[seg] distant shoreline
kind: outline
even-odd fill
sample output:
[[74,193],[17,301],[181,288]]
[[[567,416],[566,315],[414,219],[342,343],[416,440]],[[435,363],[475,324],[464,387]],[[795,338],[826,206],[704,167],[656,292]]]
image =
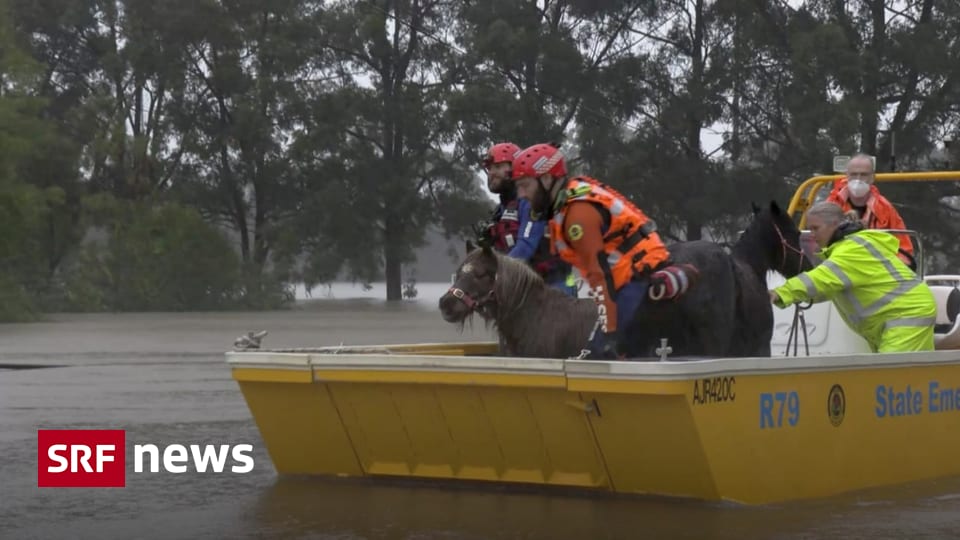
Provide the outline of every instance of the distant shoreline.
[[302,283],[296,285],[294,303],[275,309],[232,308],[224,309],[207,309],[172,311],[157,310],[105,311],[60,311],[40,312],[36,321],[0,321],[0,325],[25,324],[48,321],[59,316],[88,315],[141,314],[157,314],[161,313],[184,314],[217,313],[221,314],[296,311],[310,311],[315,307],[321,307],[325,311],[343,304],[344,309],[357,304],[378,305],[387,310],[400,309],[437,310],[439,299],[450,287],[450,282],[424,282],[415,284],[417,294],[415,298],[407,298],[391,302],[386,302],[386,282],[369,283],[371,289],[365,290],[362,284],[345,281],[339,281],[326,285],[315,286],[309,295]]

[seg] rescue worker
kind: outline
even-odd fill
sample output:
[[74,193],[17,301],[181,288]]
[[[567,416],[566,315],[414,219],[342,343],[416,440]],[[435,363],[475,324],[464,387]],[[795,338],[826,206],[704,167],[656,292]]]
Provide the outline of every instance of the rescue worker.
[[[861,153],[853,156],[849,161],[846,168],[846,176],[837,180],[826,200],[840,206],[845,211],[855,210],[860,218],[864,227],[870,229],[906,229],[905,223],[891,202],[881,194],[874,184],[875,174],[872,157]],[[905,234],[897,234],[900,246],[898,247],[904,251],[898,255],[907,265],[916,271],[916,265],[913,259],[914,251],[909,236]]]
[[655,223],[627,198],[595,179],[583,175],[568,179],[563,153],[550,144],[537,144],[523,150],[514,158],[512,177],[516,183],[519,196],[529,201],[535,219],[548,219],[555,252],[563,259],[577,268],[589,285],[589,294],[598,305],[598,321],[587,347],[591,358],[623,358],[627,344],[622,333],[626,331],[635,313],[648,294],[660,300],[672,299],[685,291],[689,283],[682,269],[669,266],[670,253],[656,231]]
[[547,284],[573,297],[577,296],[576,279],[571,266],[550,252],[550,244],[545,221],[531,219],[529,202],[517,197],[516,186],[510,179],[513,156],[521,150],[517,145],[508,142],[493,145],[488,151],[483,163],[487,173],[487,186],[491,193],[499,194],[500,202],[495,209],[489,223],[483,227],[481,238],[486,237],[495,249],[512,257],[526,261],[544,280]]
[[934,328],[937,305],[929,286],[897,257],[898,241],[892,234],[868,229],[851,216],[845,216],[841,206],[825,201],[812,206],[807,213],[807,223],[819,246],[824,261],[813,269],[790,279],[770,292],[771,303],[781,308],[797,302],[831,300],[846,323],[866,340],[873,352],[934,351]]

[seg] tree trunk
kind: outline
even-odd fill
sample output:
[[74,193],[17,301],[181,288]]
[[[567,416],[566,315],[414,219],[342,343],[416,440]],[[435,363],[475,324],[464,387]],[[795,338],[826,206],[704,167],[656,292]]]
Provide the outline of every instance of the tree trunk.
[[251,261],[251,245],[249,231],[247,221],[247,206],[243,198],[242,190],[236,184],[229,162],[228,149],[224,142],[220,147],[220,171],[221,177],[230,188],[231,201],[230,216],[236,229],[240,236],[240,242],[242,261],[245,263]]
[[[689,176],[687,182],[698,181],[703,178],[703,159],[700,140],[703,123],[703,110],[704,87],[703,82],[705,66],[705,60],[703,56],[703,46],[705,34],[704,7],[704,0],[696,0],[694,36],[692,51],[692,71],[688,85],[689,102],[686,123],[686,153],[689,165],[693,174]],[[702,222],[694,212],[687,221],[686,241],[701,239]]]
[[387,301],[398,301],[402,299],[402,268],[399,245],[403,238],[403,234],[398,225],[396,217],[391,214],[385,218],[384,245],[384,261]]
[[[884,55],[884,45],[886,29],[885,24],[885,0],[873,0],[870,4],[872,23],[872,36],[869,44],[863,53],[866,61],[863,76],[861,124],[861,150],[875,156],[877,152],[877,136],[880,105],[879,106],[880,74],[879,67]],[[878,170],[884,170],[886,164],[877,160]]]
[[743,66],[743,60],[741,28],[741,15],[737,12],[734,16],[733,44],[734,54],[734,76],[733,95],[731,107],[732,132],[731,136],[730,159],[733,164],[739,164],[742,152],[741,135],[740,103],[743,81],[745,77]]

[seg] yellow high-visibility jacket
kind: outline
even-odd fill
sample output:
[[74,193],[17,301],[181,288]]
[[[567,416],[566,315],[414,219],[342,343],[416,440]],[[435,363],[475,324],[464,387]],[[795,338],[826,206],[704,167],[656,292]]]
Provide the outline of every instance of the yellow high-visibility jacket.
[[873,230],[862,230],[853,233],[829,245],[818,254],[825,260],[812,270],[802,273],[775,289],[780,301],[774,304],[781,308],[797,302],[831,300],[846,323],[869,343],[874,352],[933,350],[933,329],[937,309],[936,302],[928,286],[897,257],[898,239],[889,233]]

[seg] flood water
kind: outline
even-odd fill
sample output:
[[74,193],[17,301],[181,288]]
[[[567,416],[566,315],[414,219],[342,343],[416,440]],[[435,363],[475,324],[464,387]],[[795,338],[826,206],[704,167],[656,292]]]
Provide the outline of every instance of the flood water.
[[[0,368],[0,538],[206,538],[443,539],[531,538],[588,540],[606,538],[786,539],[841,538],[960,538],[960,479],[921,483],[816,501],[757,507],[645,498],[618,498],[580,494],[424,485],[385,485],[371,482],[278,477],[270,462],[255,425],[223,358],[236,336],[247,331],[267,329],[264,348],[490,339],[490,334],[479,323],[462,334],[442,321],[434,305],[442,283],[418,300],[388,307],[374,299],[322,301],[292,311],[249,313],[57,315],[42,323],[0,325],[0,364],[17,368]],[[172,444],[249,443],[254,446],[255,469],[250,474],[134,474],[129,462],[125,489],[37,489],[37,428],[82,428],[127,429],[128,457],[134,443]]]

